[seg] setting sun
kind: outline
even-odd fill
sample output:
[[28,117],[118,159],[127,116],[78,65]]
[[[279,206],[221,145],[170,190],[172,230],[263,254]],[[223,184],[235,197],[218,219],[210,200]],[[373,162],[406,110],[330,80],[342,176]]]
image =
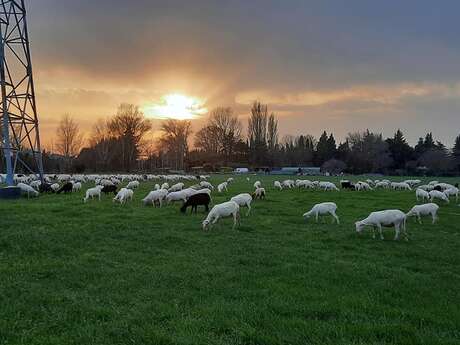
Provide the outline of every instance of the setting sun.
[[180,120],[193,119],[197,118],[207,112],[207,110],[204,106],[204,102],[198,98],[187,96],[180,94],[169,94],[162,97],[160,102],[144,106],[143,109],[144,113],[149,117],[161,119],[171,118]]

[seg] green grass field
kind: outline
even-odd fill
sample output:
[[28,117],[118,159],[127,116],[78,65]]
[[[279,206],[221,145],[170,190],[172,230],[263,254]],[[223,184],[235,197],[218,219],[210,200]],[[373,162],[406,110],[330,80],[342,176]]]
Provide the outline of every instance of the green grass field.
[[[82,202],[83,192],[70,195],[44,195],[36,199],[0,202],[0,344],[9,344],[338,344],[460,344],[460,209],[455,202],[440,207],[438,224],[432,225],[428,218],[420,226],[412,220],[407,223],[411,241],[393,241],[394,230],[387,230],[384,241],[372,239],[370,228],[360,235],[355,233],[354,222],[379,209],[396,208],[406,211],[415,204],[415,192],[376,191],[370,192],[327,192],[303,190],[274,191],[272,181],[283,177],[260,177],[267,192],[267,200],[253,202],[253,214],[247,218],[242,211],[241,227],[231,231],[232,220],[226,219],[206,233],[201,230],[201,221],[206,217],[203,209],[196,215],[179,213],[179,204],[162,208],[142,207],[141,200],[155,183],[144,182],[135,193],[134,201],[123,207],[114,204],[107,195],[102,201]],[[332,225],[329,217],[325,223],[304,222],[301,215],[315,204],[324,201],[337,202],[341,225]],[[241,192],[252,192],[255,178],[237,177],[228,193],[212,195],[215,204]],[[222,182],[225,176],[214,176],[210,182]]]

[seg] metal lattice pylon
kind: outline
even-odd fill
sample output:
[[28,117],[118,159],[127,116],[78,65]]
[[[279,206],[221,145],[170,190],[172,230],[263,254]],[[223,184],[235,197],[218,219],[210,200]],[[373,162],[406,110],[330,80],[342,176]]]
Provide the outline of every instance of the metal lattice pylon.
[[20,169],[24,172],[36,174],[43,180],[43,169],[38,122],[30,53],[28,33],[24,0],[1,0],[0,15],[0,33],[1,37],[0,56],[1,96],[0,110],[2,133],[0,145],[5,157],[7,180],[7,184],[12,186],[14,173]]

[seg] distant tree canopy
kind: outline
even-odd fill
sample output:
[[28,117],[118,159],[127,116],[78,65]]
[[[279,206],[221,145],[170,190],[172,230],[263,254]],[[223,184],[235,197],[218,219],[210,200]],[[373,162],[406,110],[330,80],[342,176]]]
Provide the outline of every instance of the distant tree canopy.
[[[381,133],[374,133],[369,130],[349,133],[343,142],[337,143],[333,133],[322,132],[318,139],[309,134],[285,135],[280,139],[278,118],[273,112],[269,112],[268,106],[256,100],[251,106],[247,126],[247,134],[243,135],[243,125],[231,107],[217,107],[211,110],[203,127],[197,130],[192,139],[192,122],[170,119],[158,124],[161,134],[156,141],[147,141],[146,137],[152,128],[152,124],[134,104],[121,104],[113,117],[97,120],[92,129],[88,142],[89,146],[80,151],[83,140],[77,123],[69,116],[64,116],[60,123],[57,133],[56,145],[57,151],[67,160],[74,161],[75,165],[62,164],[51,154],[45,155],[44,165],[53,171],[86,168],[93,171],[124,171],[166,169],[185,170],[195,166],[206,166],[216,170],[225,166],[246,166],[257,168],[292,166],[319,166],[325,171],[335,174],[344,172],[358,174],[367,173],[420,174],[440,175],[440,174],[460,174],[460,133],[456,138],[451,149],[441,142],[435,139],[431,131],[420,138],[413,148],[407,141],[403,132],[399,129],[389,138],[384,139]],[[74,160],[79,151],[78,159]],[[189,146],[192,141],[193,147]]]

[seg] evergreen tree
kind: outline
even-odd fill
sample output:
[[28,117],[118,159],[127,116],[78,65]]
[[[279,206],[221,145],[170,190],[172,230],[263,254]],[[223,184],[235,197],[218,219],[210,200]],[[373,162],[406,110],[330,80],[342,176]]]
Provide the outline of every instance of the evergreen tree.
[[391,157],[393,161],[393,169],[403,169],[408,161],[412,159],[413,155],[413,150],[411,146],[407,142],[401,130],[399,128],[395,133],[393,138],[389,138],[386,140],[388,144],[388,149]]
[[328,160],[334,158],[336,155],[337,150],[335,138],[331,132],[327,141],[328,147],[328,156],[327,158]]
[[328,141],[328,137],[326,131],[324,131],[320,137],[318,141],[316,153],[316,162],[318,165],[322,165],[328,158],[329,146]]

